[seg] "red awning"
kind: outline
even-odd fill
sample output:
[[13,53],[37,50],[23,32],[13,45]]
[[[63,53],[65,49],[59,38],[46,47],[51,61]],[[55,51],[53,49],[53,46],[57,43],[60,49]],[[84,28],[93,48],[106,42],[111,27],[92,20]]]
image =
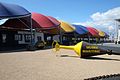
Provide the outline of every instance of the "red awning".
[[59,25],[60,25],[60,23],[56,18],[49,16],[46,17],[49,18],[54,24]]
[[[57,28],[57,26],[61,25],[59,24],[61,23],[54,18],[49,16],[45,16],[41,14],[37,13],[32,13],[32,24],[33,28],[36,28],[38,32],[39,31],[49,29]],[[30,17],[24,17],[24,18],[10,19],[5,22],[2,26],[5,27],[3,26],[12,28],[17,29],[25,29],[30,28]]]
[[57,21],[54,21],[56,20],[50,17],[48,18],[47,16],[37,13],[32,13],[32,23],[33,21],[32,25],[33,23],[33,28],[44,29],[49,29],[56,28],[59,24],[58,25]]
[[[45,31],[50,34],[56,34],[54,35],[59,34],[59,26],[58,27],[47,30]],[[49,16],[47,16],[52,22],[56,24],[56,25],[60,25],[60,23],[56,18]]]
[[99,33],[95,28],[91,27],[87,27],[87,28],[89,32],[92,37],[99,37]]

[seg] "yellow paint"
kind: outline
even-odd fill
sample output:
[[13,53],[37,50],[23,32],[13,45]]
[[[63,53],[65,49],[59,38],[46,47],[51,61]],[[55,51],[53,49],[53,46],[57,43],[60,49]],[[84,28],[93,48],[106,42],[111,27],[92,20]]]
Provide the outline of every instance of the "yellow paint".
[[98,46],[94,45],[88,45],[87,44],[86,49],[98,49]]
[[[60,48],[58,43],[55,39],[52,44],[52,47],[54,51],[59,51]],[[54,49],[54,45],[55,43],[55,47]]]
[[81,58],[81,51],[83,42],[81,40],[81,42],[75,45],[74,50]]
[[60,24],[60,28],[65,32],[73,32],[75,29],[75,27],[74,27],[70,24],[66,22],[62,21],[58,21],[62,24]]
[[100,50],[82,50],[83,53],[91,53],[89,54],[94,53],[100,53]]
[[52,47],[54,43],[56,43],[55,48],[56,51],[59,51],[60,47],[62,49],[67,49],[74,50],[75,51],[77,55],[81,57],[81,50],[83,42],[82,41],[78,43],[74,46],[69,46],[59,45],[58,42],[54,41],[56,42],[53,42]]

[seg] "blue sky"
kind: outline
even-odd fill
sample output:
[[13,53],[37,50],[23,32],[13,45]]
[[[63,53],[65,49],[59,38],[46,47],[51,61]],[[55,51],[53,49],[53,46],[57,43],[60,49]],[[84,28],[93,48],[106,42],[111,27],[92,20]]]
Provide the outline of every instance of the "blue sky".
[[98,12],[104,12],[108,10],[113,8],[118,7],[120,6],[120,0],[0,0],[2,2],[12,3],[17,4],[22,6],[31,12],[36,12],[55,17],[71,23],[80,22],[90,21],[91,20],[90,16],[95,13]]
[[106,32],[113,35],[116,34],[115,27],[116,27],[114,22],[113,19],[120,18],[120,0],[0,0],[2,2],[4,2],[16,4],[22,6],[28,10],[28,11],[33,12],[37,12],[45,15],[52,16],[60,20],[62,20],[70,23],[79,24],[85,26],[91,26]]

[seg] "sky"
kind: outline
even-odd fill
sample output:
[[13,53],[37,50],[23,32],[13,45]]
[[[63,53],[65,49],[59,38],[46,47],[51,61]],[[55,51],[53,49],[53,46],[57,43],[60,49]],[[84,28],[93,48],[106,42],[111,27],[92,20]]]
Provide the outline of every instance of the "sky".
[[81,24],[85,26],[92,26],[100,29],[105,30],[113,31],[114,29],[114,24],[111,20],[114,18],[120,18],[120,0],[0,0],[0,2],[5,2],[10,3],[17,4],[24,7],[25,8],[29,11],[32,12],[37,12],[45,15],[52,16],[58,19],[71,23],[77,24]]

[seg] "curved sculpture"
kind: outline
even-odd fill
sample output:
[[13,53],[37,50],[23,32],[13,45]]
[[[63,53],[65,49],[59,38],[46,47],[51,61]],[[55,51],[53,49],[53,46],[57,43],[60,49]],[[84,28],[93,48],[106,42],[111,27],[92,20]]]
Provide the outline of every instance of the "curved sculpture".
[[78,43],[74,46],[69,46],[59,45],[56,41],[54,42],[53,41],[52,47],[55,42],[56,43],[55,46],[55,51],[59,51],[61,49],[65,49],[74,50],[79,57],[82,58],[86,58],[86,57],[98,55],[107,54],[111,55],[112,54],[120,55],[118,51],[115,49],[118,47],[113,48],[113,47],[104,46],[100,45],[96,45],[85,42],[82,41]]

